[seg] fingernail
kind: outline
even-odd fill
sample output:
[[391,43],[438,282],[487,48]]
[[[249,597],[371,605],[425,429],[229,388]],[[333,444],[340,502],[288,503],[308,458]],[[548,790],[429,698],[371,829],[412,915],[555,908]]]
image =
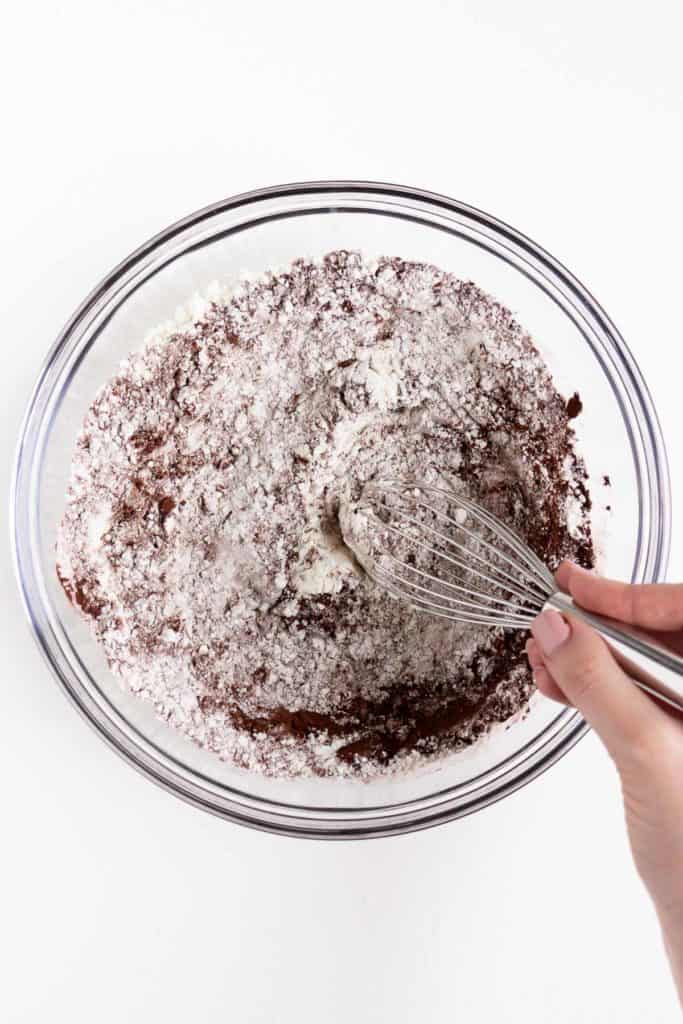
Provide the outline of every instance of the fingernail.
[[574,573],[585,576],[592,576],[594,575],[593,571],[583,567],[577,564],[578,563],[571,563],[572,569],[572,573]]
[[556,611],[552,609],[547,609],[534,620],[531,627],[531,632],[546,656],[550,656],[569,638],[570,628],[564,618]]

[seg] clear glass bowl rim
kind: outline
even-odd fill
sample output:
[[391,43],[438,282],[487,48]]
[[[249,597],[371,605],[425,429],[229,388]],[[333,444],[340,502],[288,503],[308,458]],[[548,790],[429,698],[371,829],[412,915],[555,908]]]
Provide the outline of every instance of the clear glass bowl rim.
[[[330,196],[330,206],[317,206],[318,213],[334,212],[332,197],[372,196],[373,213],[389,213],[378,206],[382,199],[418,204],[423,217],[429,218],[429,210],[470,224],[505,243],[506,248],[543,275],[549,286],[578,308],[600,338],[628,399],[628,409],[617,394],[635,458],[640,490],[639,499],[642,522],[643,480],[647,483],[650,530],[647,538],[639,537],[640,555],[634,577],[653,581],[665,578],[670,546],[671,498],[668,465],[661,429],[649,392],[633,357],[615,325],[586,288],[559,262],[525,235],[500,220],[467,204],[424,190],[385,183],[341,180],[294,183],[253,190],[209,205],[172,224],[136,249],[99,283],[76,310],[48,352],[29,401],[19,435],[10,496],[10,532],[16,575],[23,603],[36,642],[68,697],[99,735],[128,762],[165,789],[191,803],[231,821],[278,834],[310,838],[355,839],[401,834],[440,824],[481,809],[522,787],[562,757],[587,732],[587,725],[576,711],[563,711],[564,723],[553,735],[552,742],[525,758],[526,747],[509,759],[509,768],[492,783],[470,787],[464,797],[455,795],[462,785],[387,808],[369,808],[359,812],[269,802],[223,786],[231,796],[217,796],[206,784],[209,780],[169,757],[159,757],[160,750],[152,744],[141,745],[137,735],[109,719],[70,666],[52,632],[38,584],[41,575],[36,537],[36,499],[45,433],[44,415],[49,403],[58,364],[78,328],[136,268],[144,268],[179,236],[217,215],[267,201],[296,201],[304,197]],[[293,214],[292,209],[278,212],[279,218]],[[637,432],[638,450],[634,448],[633,432]]]

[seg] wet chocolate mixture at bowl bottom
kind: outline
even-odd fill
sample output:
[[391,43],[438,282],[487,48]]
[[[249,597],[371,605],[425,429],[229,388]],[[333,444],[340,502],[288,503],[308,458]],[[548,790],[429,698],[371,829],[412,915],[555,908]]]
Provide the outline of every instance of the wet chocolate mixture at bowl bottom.
[[524,712],[532,689],[521,634],[429,617],[388,596],[366,576],[343,537],[339,514],[370,480],[393,477],[448,480],[514,527],[551,568],[565,555],[589,567],[593,561],[586,476],[570,421],[582,411],[579,395],[562,398],[531,339],[507,309],[477,287],[433,266],[339,250],[318,261],[297,260],[285,270],[245,279],[230,289],[215,286],[153,332],[94,398],[78,440],[58,542],[58,573],[66,594],[91,624],[111,667],[129,690],[150,702],[161,718],[196,743],[237,766],[280,776],[374,776],[406,770],[471,744],[496,724]]

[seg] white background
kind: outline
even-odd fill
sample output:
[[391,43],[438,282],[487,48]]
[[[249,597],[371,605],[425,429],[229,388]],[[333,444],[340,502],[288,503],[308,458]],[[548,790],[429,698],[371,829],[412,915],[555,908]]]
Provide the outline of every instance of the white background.
[[[25,400],[47,348],[73,308],[107,270],[145,238],[195,208],[243,189],[293,180],[350,177],[392,181],[441,191],[501,216],[546,246],[590,287],[626,335],[653,392],[670,448],[676,502],[683,486],[681,443],[681,215],[683,77],[680,4],[584,2],[360,3],[125,0],[18,3],[2,26],[2,182],[3,486],[8,482],[13,445]],[[2,551],[4,686],[0,761],[3,837],[0,841],[0,1019],[4,1022],[244,1022],[248,1024],[440,1021],[665,1024],[679,1019],[653,913],[629,862],[615,773],[592,735],[540,780],[497,806],[441,829],[393,840],[337,845],[278,839],[240,829],[191,809],[149,784],[108,751],[73,712],[38,657],[18,606],[6,542]],[[677,530],[670,573],[683,579],[683,530]]]

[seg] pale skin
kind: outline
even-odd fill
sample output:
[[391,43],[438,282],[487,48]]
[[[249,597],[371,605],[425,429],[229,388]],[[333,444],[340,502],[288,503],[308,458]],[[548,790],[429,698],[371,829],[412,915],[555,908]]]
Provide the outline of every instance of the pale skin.
[[[636,867],[655,904],[679,996],[683,1004],[683,717],[641,692],[625,675],[600,637],[579,620],[548,610],[535,620],[526,650],[538,689],[547,697],[576,707],[601,738],[620,775],[629,838]],[[683,655],[683,584],[630,585],[600,578],[565,561],[556,574],[558,585],[585,608],[661,633],[667,644]]]

